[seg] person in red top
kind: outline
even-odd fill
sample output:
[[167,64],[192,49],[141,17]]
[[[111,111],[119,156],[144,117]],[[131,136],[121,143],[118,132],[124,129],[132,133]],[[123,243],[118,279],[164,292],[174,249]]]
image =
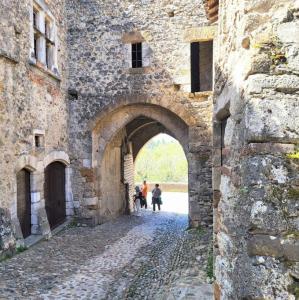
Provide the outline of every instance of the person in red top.
[[145,180],[144,181],[142,187],[142,195],[144,200],[143,203],[142,208],[143,206],[143,204],[146,210],[147,208],[147,200],[148,186]]

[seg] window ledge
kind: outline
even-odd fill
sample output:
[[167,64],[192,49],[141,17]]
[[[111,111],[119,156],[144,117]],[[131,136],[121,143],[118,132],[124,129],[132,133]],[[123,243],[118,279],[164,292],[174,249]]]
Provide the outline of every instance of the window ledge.
[[126,73],[131,74],[146,74],[151,72],[152,70],[152,68],[150,67],[143,67],[139,68],[128,68],[126,71]]
[[215,93],[212,91],[201,91],[203,92],[188,93],[188,97],[191,98],[199,99],[202,98],[206,98],[211,96]]
[[61,81],[61,79],[60,75],[55,73],[47,68],[40,62],[30,59],[29,62],[30,65],[37,68],[38,69],[44,73],[50,76],[58,81]]

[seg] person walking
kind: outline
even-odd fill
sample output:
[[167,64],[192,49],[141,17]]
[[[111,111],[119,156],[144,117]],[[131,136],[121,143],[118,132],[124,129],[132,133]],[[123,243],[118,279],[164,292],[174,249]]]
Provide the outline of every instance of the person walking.
[[161,209],[160,207],[162,202],[161,199],[162,192],[160,188],[159,189],[159,184],[156,184],[154,190],[152,192],[152,197],[153,211],[157,210],[156,209],[156,203],[158,207],[159,212]]
[[142,205],[143,203],[142,207],[144,206],[146,210],[147,208],[147,197],[148,189],[148,185],[145,179],[143,182],[143,184],[141,189],[142,191],[143,201]]

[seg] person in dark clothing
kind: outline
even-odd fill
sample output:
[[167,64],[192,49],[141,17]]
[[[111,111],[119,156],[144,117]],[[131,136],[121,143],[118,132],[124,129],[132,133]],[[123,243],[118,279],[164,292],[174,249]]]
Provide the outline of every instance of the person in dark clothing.
[[160,207],[162,203],[161,198],[162,191],[161,190],[159,187],[159,184],[157,184],[156,183],[155,188],[152,192],[152,197],[153,211],[157,210],[156,209],[156,203],[158,207],[159,212],[161,209],[161,207]]

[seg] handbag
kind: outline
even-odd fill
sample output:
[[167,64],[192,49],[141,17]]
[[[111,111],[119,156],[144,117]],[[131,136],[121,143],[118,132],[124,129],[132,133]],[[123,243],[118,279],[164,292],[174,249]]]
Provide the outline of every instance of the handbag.
[[159,201],[158,199],[160,205],[162,205],[163,204],[162,199],[163,198],[159,197]]

